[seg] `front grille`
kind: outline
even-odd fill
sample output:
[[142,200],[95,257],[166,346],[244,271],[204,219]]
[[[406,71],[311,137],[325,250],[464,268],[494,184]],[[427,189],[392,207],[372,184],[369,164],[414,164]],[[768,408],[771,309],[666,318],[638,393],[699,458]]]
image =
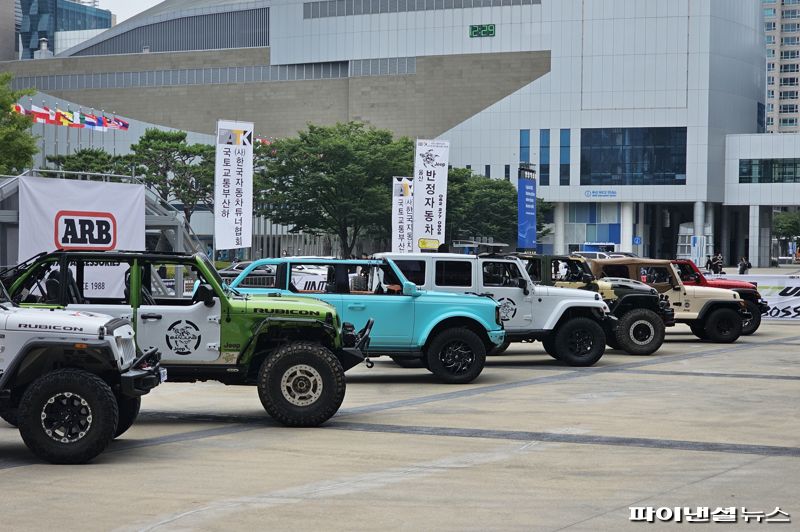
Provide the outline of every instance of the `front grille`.
[[134,339],[130,338],[116,337],[117,346],[119,351],[122,355],[123,365],[127,365],[133,362],[136,355],[136,351]]

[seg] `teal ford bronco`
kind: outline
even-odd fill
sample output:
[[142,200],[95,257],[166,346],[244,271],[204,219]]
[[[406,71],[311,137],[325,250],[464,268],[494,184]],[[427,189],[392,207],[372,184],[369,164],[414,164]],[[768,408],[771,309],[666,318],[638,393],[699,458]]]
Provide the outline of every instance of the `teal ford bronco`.
[[[406,367],[422,364],[443,382],[461,384],[473,381],[483,370],[486,353],[503,344],[505,337],[498,303],[486,296],[454,294],[421,290],[406,278],[391,259],[361,260],[284,258],[255,260],[231,284],[232,289],[251,294],[274,294],[282,297],[299,295],[317,298],[334,305],[344,321],[360,326],[370,318],[375,318],[367,356],[389,355],[399,365]],[[275,286],[271,288],[248,288],[247,278],[254,270],[269,264],[275,268]]]

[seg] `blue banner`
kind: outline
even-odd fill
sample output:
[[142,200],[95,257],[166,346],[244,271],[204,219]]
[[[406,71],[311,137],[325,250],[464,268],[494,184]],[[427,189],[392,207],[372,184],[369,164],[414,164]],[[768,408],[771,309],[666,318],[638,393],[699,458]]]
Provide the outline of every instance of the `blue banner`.
[[520,250],[535,250],[537,242],[536,219],[536,180],[521,177],[518,181],[518,239],[517,248]]

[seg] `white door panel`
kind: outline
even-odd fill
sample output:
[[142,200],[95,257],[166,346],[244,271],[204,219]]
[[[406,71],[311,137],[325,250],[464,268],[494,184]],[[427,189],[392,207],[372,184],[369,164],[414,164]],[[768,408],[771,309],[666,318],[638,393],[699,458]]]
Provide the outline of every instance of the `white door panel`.
[[152,347],[157,347],[161,353],[162,362],[174,364],[189,364],[201,362],[214,362],[220,358],[220,319],[221,307],[219,301],[216,297],[214,307],[207,307],[204,303],[200,302],[188,306],[162,305],[140,305],[137,316],[137,342],[142,350]]

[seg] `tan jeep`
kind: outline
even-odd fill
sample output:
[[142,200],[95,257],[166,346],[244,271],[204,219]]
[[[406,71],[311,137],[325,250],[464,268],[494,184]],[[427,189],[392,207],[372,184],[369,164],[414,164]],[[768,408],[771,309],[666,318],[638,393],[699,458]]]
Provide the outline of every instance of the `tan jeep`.
[[719,343],[728,343],[736,341],[742,333],[742,321],[751,317],[744,302],[737,293],[731,290],[698,286],[687,286],[682,283],[679,273],[674,265],[668,260],[633,258],[593,259],[589,264],[596,278],[620,278],[638,280],[646,283],[656,289],[659,293],[668,294],[674,310],[676,323],[687,323],[696,337]]

